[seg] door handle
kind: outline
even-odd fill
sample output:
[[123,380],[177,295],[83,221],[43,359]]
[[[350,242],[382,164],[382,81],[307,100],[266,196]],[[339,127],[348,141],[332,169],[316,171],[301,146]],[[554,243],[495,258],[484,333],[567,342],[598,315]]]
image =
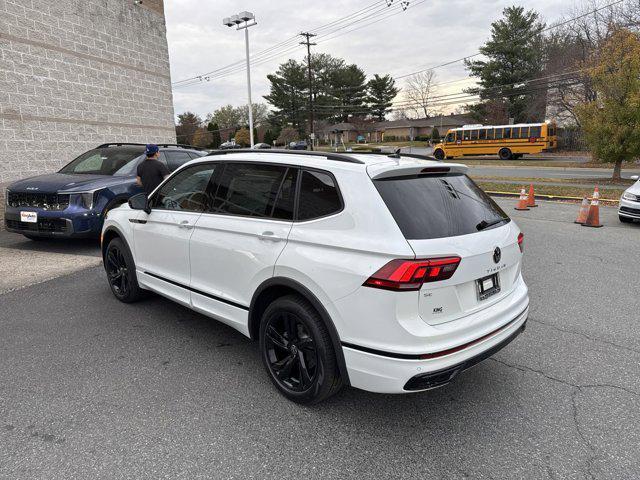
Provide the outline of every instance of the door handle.
[[274,233],[270,231],[266,231],[259,235],[258,236],[259,239],[265,241],[279,242],[283,239],[276,237]]
[[188,220],[183,220],[185,221],[181,221],[178,225],[179,228],[186,229],[192,229],[193,227],[194,226],[190,224]]

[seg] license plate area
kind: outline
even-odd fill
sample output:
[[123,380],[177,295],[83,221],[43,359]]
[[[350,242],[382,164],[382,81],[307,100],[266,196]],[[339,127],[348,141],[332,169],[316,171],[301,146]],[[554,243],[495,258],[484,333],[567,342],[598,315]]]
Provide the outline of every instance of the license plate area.
[[37,223],[38,217],[36,212],[26,211],[21,211],[20,214],[20,221],[24,223]]
[[499,280],[499,275],[500,274],[496,273],[489,276],[476,280],[476,284],[478,297],[479,301],[485,300],[501,291]]

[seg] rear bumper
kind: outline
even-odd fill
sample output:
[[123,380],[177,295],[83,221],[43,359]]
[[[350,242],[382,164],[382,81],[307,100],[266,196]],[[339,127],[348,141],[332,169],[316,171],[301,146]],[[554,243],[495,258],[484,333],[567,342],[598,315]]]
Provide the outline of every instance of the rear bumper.
[[472,343],[468,347],[439,357],[423,360],[419,359],[399,358],[393,354],[374,353],[343,345],[343,351],[351,385],[364,390],[380,393],[406,393],[436,388],[450,382],[461,372],[488,358],[507,345],[524,330],[529,310],[528,306],[523,311],[501,328]]

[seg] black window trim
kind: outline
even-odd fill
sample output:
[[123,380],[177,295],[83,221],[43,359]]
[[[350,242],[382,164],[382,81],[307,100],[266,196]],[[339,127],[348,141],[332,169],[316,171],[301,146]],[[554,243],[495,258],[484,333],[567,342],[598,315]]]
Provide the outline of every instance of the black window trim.
[[[157,210],[167,212],[177,212],[201,214],[205,213],[205,211],[186,210],[175,210],[163,208],[153,205],[159,191],[170,181],[184,170],[205,165],[215,164],[218,162],[203,162],[201,163],[191,164],[187,165],[186,163],[179,167],[171,173],[163,181],[148,197],[148,201],[151,206],[152,211]],[[218,170],[216,167],[205,189],[206,192],[212,181],[217,175]],[[205,209],[210,205],[206,204]]]
[[[342,213],[345,208],[345,204],[340,187],[333,173],[324,169],[293,164],[276,162],[263,162],[252,160],[219,160],[202,163],[222,165],[242,163],[256,165],[265,165],[296,169],[297,175],[295,189],[293,220],[277,219],[270,217],[259,217],[247,215],[233,214],[218,212],[203,211],[201,215],[211,215],[215,216],[245,218],[257,220],[264,220],[287,223],[294,223],[301,224],[322,219]],[[300,186],[303,171],[315,171],[330,176],[334,183],[340,203],[340,209],[326,215],[304,220],[298,220],[298,211],[300,192]],[[219,185],[219,180],[225,168],[219,168],[215,172],[208,186],[212,191],[211,199],[215,198]],[[175,171],[171,176],[182,170],[182,167]],[[196,165],[202,165],[199,161]],[[209,204],[206,208],[210,208]]]
[[[301,166],[296,187],[296,194],[294,214],[294,222],[300,224],[319,220],[337,215],[341,213],[345,210],[345,203],[337,180],[331,172],[321,169],[311,167]],[[298,211],[301,189],[302,175],[306,171],[313,171],[325,174],[329,176],[333,180],[340,204],[340,209],[325,215],[308,219],[302,220],[298,218],[299,211]]]

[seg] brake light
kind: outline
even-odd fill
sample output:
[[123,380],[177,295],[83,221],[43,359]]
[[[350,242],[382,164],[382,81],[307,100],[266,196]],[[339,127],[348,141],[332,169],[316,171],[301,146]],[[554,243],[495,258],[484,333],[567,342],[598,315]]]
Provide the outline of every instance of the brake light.
[[519,233],[517,240],[519,248],[522,254],[524,251],[524,235],[521,231],[521,233]]
[[366,281],[363,285],[370,287],[398,291],[413,291],[418,290],[422,287],[423,283],[441,281],[451,278],[461,261],[460,257],[446,257],[440,258],[414,260],[405,260],[399,259],[391,261],[381,268],[370,277]]

